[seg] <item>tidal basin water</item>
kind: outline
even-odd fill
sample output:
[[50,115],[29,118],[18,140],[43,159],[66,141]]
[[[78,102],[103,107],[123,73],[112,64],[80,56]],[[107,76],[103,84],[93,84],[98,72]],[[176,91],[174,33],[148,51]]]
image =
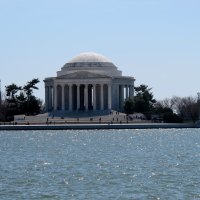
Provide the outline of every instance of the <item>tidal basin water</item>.
[[0,131],[0,200],[29,199],[59,199],[87,199],[96,200],[101,199],[105,200],[114,199],[124,200],[129,199],[193,199],[200,199],[200,129],[155,129],[151,130],[109,130],[57,131]]

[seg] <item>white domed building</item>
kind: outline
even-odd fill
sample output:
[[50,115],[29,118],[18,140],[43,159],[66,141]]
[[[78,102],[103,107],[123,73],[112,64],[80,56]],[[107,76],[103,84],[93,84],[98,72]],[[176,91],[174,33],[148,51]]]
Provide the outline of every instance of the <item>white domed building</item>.
[[60,113],[66,112],[79,111],[83,110],[86,111],[90,110],[97,111],[110,110],[123,111],[124,99],[134,96],[134,84],[135,78],[127,76],[122,76],[122,72],[108,59],[100,54],[94,53],[81,53],[65,64],[57,73],[57,77],[45,78],[45,107],[47,112],[54,112],[63,111]]

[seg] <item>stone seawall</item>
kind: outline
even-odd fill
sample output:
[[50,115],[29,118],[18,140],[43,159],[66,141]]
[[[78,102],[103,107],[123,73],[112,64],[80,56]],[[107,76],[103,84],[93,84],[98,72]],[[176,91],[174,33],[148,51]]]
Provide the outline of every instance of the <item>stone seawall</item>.
[[101,129],[158,129],[177,128],[199,128],[200,126],[199,126],[192,124],[182,124],[156,123],[146,123],[142,124],[140,123],[138,124],[77,124],[57,125],[1,125],[0,127],[0,131],[3,130],[82,130]]

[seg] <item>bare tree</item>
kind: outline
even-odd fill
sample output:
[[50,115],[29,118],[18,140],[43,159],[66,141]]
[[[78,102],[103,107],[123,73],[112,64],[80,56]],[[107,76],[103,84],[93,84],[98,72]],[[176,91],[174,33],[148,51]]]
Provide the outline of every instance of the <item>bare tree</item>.
[[169,109],[170,109],[176,114],[180,117],[185,120],[190,120],[194,122],[194,123],[199,119],[200,113],[200,100],[198,100],[198,98],[190,96],[182,98],[177,96],[175,96],[171,98],[172,99],[167,98],[161,101],[159,101],[155,104],[155,108],[157,108],[157,110],[164,111],[169,111]]
[[164,98],[166,99],[158,101],[156,103],[157,106],[164,108],[168,108],[173,109],[173,103],[172,99],[168,98]]
[[171,101],[172,101],[173,108],[175,109],[178,114],[186,120],[193,120],[191,121],[196,122],[198,120],[199,116],[199,104],[196,98],[190,96],[188,97],[181,98],[179,97],[173,97]]

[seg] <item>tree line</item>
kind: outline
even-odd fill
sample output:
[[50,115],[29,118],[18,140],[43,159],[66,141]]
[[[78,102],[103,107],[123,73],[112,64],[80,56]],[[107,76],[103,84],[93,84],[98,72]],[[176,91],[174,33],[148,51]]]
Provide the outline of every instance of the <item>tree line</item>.
[[152,92],[152,88],[150,88],[146,85],[143,84],[135,88],[135,93],[134,98],[130,98],[126,100],[124,106],[124,110],[126,114],[141,113],[143,113],[146,117],[148,119],[166,122],[168,123],[172,123],[174,122],[179,123],[185,121],[191,121],[195,122],[199,119],[200,111],[200,102],[197,97],[193,97],[189,96],[183,98],[175,96],[169,99],[169,98],[163,99],[165,100],[157,101],[154,97]]
[[34,115],[39,114],[42,110],[42,101],[38,98],[33,95],[33,91],[38,89],[37,84],[39,83],[39,79],[38,78],[34,78],[23,86],[19,86],[14,83],[10,84],[12,85],[5,86],[5,99],[1,101],[0,110],[0,120],[3,121],[9,121],[13,120],[15,114],[16,115],[24,114],[27,115]]
[[[145,115],[147,119],[151,120],[167,122],[176,122],[191,121],[195,122],[199,119],[200,107],[200,101],[195,97],[190,97],[192,96],[182,98],[177,96],[159,101],[155,99],[151,88],[146,85],[142,84],[139,86],[134,88],[135,92],[134,98],[129,98],[125,100],[124,107],[124,111],[126,114],[141,113]],[[44,107],[42,101],[38,98],[33,95],[33,91],[38,89],[37,85],[40,79],[34,78],[23,86],[19,86],[13,83],[5,87],[5,99],[1,102],[0,107],[0,121],[10,121],[14,119],[14,115],[18,115],[22,114],[27,115],[36,115],[42,112]]]

